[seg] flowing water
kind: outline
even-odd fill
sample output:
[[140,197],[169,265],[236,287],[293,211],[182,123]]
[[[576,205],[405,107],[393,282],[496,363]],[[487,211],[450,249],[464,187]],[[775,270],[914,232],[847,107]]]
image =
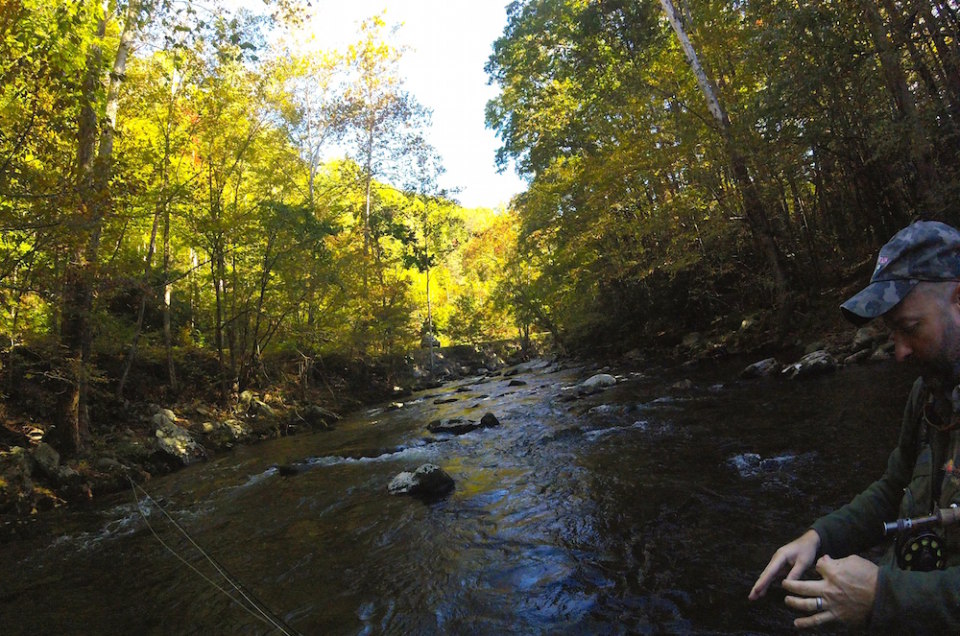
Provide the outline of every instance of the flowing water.
[[[515,377],[527,384],[509,387],[509,377],[473,378],[414,396],[400,409],[372,408],[353,415],[332,432],[285,438],[245,448],[145,484],[152,497],[247,590],[300,634],[793,634],[792,613],[784,607],[779,587],[758,603],[747,602],[748,590],[776,547],[800,533],[817,516],[843,503],[880,474],[897,435],[899,418],[912,378],[889,363],[849,368],[827,377],[803,381],[735,380],[740,362],[683,373],[654,368],[622,375],[616,387],[581,400],[562,402],[558,390],[591,374],[585,369],[542,364]],[[164,548],[139,515],[131,492],[106,498],[89,510],[64,513],[52,536],[0,545],[0,634],[282,634],[235,604],[190,567],[224,587],[228,586],[152,502],[142,506],[157,535],[190,564],[183,563]],[[392,476],[428,462],[440,466],[457,481],[453,494],[432,503],[386,493]],[[455,437],[431,436],[425,428],[430,419],[459,416],[477,419],[492,411],[503,424]],[[281,476],[274,466],[293,462],[301,469],[295,476]],[[670,388],[681,378],[693,379],[692,389]]]

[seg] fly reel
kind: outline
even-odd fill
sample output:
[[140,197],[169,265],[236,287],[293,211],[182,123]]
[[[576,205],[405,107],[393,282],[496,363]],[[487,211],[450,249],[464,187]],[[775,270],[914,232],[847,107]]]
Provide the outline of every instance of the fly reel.
[[902,536],[897,538],[896,554],[899,567],[904,570],[925,572],[944,569],[946,564],[945,553],[945,547],[941,538],[937,534],[928,531],[920,534]]

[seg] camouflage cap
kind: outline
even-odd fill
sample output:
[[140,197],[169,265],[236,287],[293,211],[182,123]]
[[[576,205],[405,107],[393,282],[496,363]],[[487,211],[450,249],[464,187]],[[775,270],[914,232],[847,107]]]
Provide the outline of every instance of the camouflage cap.
[[960,231],[943,223],[930,221],[918,221],[899,231],[880,250],[875,269],[868,286],[842,304],[841,309],[845,317],[858,326],[884,314],[895,307],[921,281],[943,281],[960,280]]

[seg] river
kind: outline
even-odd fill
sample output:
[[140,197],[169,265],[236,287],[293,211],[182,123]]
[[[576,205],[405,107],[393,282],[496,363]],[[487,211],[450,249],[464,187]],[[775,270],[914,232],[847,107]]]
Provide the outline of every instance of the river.
[[[652,366],[619,375],[617,387],[579,400],[561,401],[560,388],[588,377],[594,370],[543,362],[513,377],[470,378],[409,397],[402,408],[376,407],[357,412],[329,432],[284,438],[242,448],[143,485],[154,500],[260,602],[300,634],[795,634],[779,586],[756,604],[746,601],[749,588],[776,547],[797,535],[816,517],[840,505],[880,474],[897,436],[900,414],[913,377],[892,363],[855,366],[812,380],[736,380],[742,360],[683,371]],[[0,622],[2,634],[282,634],[235,603],[192,569],[223,587],[228,585],[151,501],[141,505],[156,534],[189,565],[167,551],[140,516],[131,491],[103,498],[88,509],[55,512],[49,534],[0,546]],[[440,466],[457,481],[453,494],[432,503],[386,493],[392,476],[429,462]],[[496,414],[502,425],[457,436],[431,436],[425,426],[432,419],[459,416],[477,420],[487,411]],[[293,476],[281,476],[275,466],[293,463],[301,469]],[[692,388],[673,387],[681,379],[692,380]]]

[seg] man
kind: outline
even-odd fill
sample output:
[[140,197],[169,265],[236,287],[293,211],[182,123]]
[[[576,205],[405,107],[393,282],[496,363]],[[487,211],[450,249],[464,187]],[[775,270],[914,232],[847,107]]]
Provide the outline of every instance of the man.
[[[960,526],[938,527],[934,536],[901,535],[877,565],[856,555],[884,540],[883,523],[902,518],[918,518],[960,504],[960,276],[960,231],[938,222],[917,222],[900,231],[881,250],[869,285],[840,306],[845,316],[859,326],[880,316],[892,333],[897,361],[917,363],[922,374],[913,387],[905,409],[898,446],[891,452],[885,474],[847,505],[815,522],[803,535],[778,549],[749,592],[751,601],[763,596],[775,578],[786,571],[782,585],[788,593],[784,603],[806,615],[795,620],[796,627],[807,628],[834,621],[867,626],[873,631],[884,633],[960,634]],[[799,580],[815,562],[820,580]],[[924,567],[917,567],[917,558],[924,554]]]

